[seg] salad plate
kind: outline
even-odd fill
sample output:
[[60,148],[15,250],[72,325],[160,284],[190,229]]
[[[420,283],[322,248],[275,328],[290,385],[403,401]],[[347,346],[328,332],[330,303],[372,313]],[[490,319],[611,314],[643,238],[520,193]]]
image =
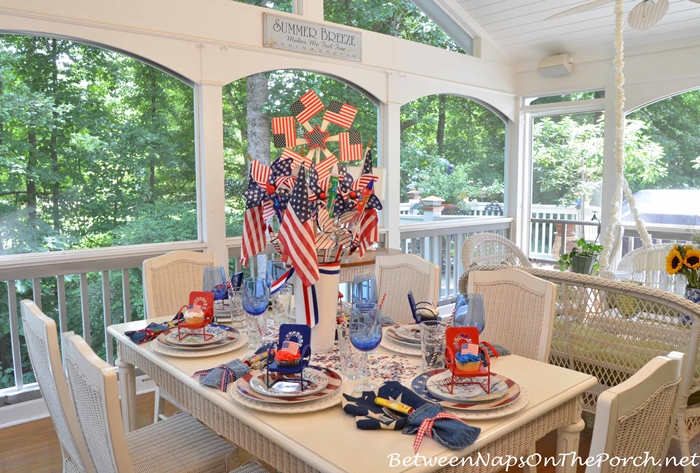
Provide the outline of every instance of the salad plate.
[[[251,386],[251,382],[256,383],[256,380],[262,377],[262,383],[264,387],[264,376],[263,372],[259,372],[249,373],[240,378],[235,384],[235,392],[244,398],[256,403],[269,404],[291,404],[304,403],[317,400],[331,395],[339,389],[343,383],[343,378],[339,373],[331,369],[318,366],[309,366],[306,370],[316,370],[321,374],[326,376],[327,382],[325,387],[313,393],[294,396],[273,396],[260,394]],[[316,377],[320,380],[322,378]]]
[[283,374],[274,372],[269,375],[270,387],[267,386],[267,375],[265,371],[253,373],[248,382],[251,389],[257,393],[268,397],[287,398],[310,396],[319,392],[326,388],[328,384],[328,376],[320,370],[312,368],[306,368],[304,371],[304,389],[302,392],[299,374]]

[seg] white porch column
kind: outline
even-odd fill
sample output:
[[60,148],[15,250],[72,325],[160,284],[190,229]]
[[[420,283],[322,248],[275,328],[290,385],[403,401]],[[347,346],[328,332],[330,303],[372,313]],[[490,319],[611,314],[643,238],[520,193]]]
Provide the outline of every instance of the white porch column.
[[228,250],[226,244],[223,136],[222,84],[216,83],[210,83],[204,82],[195,86],[195,109],[197,180],[198,211],[200,224],[199,231],[200,238],[208,245],[207,252],[216,253],[221,266],[228,268]]
[[527,254],[529,247],[529,242],[531,186],[531,171],[532,165],[530,141],[530,128],[528,124],[528,117],[520,111],[520,105],[516,103],[515,121],[507,122],[506,152],[504,157],[505,163],[504,169],[505,207],[506,215],[514,218],[511,228],[510,238]]
[[314,21],[323,21],[324,17],[323,0],[293,0],[293,12],[298,15],[304,16],[306,19]]
[[[380,106],[379,115],[381,133],[378,139],[378,153],[381,160],[378,165],[386,168],[386,180],[384,201],[383,224],[388,230],[386,246],[390,248],[400,249],[400,163],[401,159],[400,148],[401,144],[400,119],[400,103],[390,102]],[[395,81],[391,80],[393,76],[389,75],[389,83],[397,85]]]
[[[604,146],[601,202],[601,211],[599,217],[601,224],[601,236],[600,240],[603,241],[610,223],[610,207],[615,191],[615,183],[617,175],[615,154],[616,114],[615,100],[616,98],[616,90],[614,85],[605,87],[605,115]],[[610,255],[610,262],[612,263],[617,255]],[[618,218],[622,213],[618,212]]]

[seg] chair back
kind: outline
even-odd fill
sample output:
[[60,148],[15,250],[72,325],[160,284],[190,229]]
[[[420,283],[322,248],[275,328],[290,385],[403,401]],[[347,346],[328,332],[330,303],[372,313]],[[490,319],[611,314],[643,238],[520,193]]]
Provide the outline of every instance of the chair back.
[[515,266],[519,266],[532,267],[532,263],[528,259],[526,255],[510,240],[499,235],[490,233],[480,233],[468,237],[465,241],[462,248],[462,258],[463,270],[466,271],[475,266],[509,264]]
[[190,251],[175,251],[159,257],[143,260],[143,289],[146,318],[153,318],[165,316],[175,316],[179,308],[188,301],[190,293],[194,291],[202,291],[203,283],[204,267],[217,265],[217,255],[213,253],[201,253]]
[[627,253],[620,261],[617,266],[617,271],[624,271],[628,273],[630,280],[642,283],[646,287],[652,287],[678,294],[683,294],[687,283],[686,279],[682,274],[670,275],[666,270],[666,257],[675,244],[660,244],[640,248]]
[[451,351],[453,355],[459,353],[462,344],[466,343],[479,345],[479,330],[475,327],[447,327],[445,334],[446,351]]
[[278,349],[282,347],[282,344],[286,341],[296,342],[299,346],[299,351],[303,356],[307,347],[310,347],[311,331],[311,327],[305,324],[281,324],[279,330]]
[[[63,455],[64,471],[75,471],[94,472],[95,468],[91,459],[76,416],[75,408],[71,399],[62,364],[55,321],[44,314],[33,301],[23,300],[20,305],[25,339],[33,371],[46,404],[57,434]],[[74,466],[73,470],[68,465]]]
[[502,345],[514,354],[544,362],[548,362],[555,312],[556,286],[552,283],[536,277],[514,268],[506,268],[492,271],[470,271],[468,281],[468,292],[481,294],[484,300],[485,316],[485,328],[481,335],[481,341]]
[[[660,356],[651,360],[630,378],[616,386],[601,393],[598,400],[589,457],[601,457],[606,453],[611,457],[625,458],[634,457],[644,460],[647,456],[658,460],[664,459],[672,436],[680,401],[681,379],[684,353],[672,352],[665,356]],[[650,461],[645,465],[638,461],[636,465],[629,463],[624,468],[621,462],[618,467],[611,466],[609,462],[587,467],[586,473],[617,471],[658,472],[662,465],[656,466]]]
[[87,343],[79,336],[69,332],[63,334],[64,361],[72,398],[76,407],[77,415],[91,457],[99,473],[132,473],[134,469],[127,445],[121,414],[116,370],[96,355]]
[[417,256],[409,254],[400,254],[392,256],[381,256],[376,258],[375,269],[379,301],[386,292],[386,298],[381,310],[382,315],[389,317],[399,324],[409,324],[414,323],[413,317],[407,298],[408,291],[412,290],[416,302],[426,301],[436,305],[438,297],[439,286],[439,267]]

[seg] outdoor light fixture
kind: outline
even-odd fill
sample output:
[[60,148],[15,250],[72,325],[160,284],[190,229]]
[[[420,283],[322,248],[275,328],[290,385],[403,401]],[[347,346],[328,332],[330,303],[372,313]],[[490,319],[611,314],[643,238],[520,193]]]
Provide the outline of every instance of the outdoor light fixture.
[[539,62],[537,68],[541,75],[545,77],[556,77],[571,75],[573,59],[569,58],[568,54],[560,54],[543,58]]

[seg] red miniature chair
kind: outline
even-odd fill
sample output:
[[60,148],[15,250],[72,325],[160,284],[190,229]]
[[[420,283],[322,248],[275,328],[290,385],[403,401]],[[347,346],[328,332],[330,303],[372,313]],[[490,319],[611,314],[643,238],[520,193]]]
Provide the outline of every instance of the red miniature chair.
[[[446,331],[446,345],[445,356],[446,366],[453,374],[449,385],[451,395],[454,391],[454,385],[471,384],[479,384],[486,393],[490,393],[490,359],[487,350],[481,344],[479,340],[479,330],[475,327],[448,327]],[[466,355],[477,356],[478,360],[470,360],[466,363],[458,361],[458,355]],[[497,358],[496,350],[485,342],[481,342],[490,348]],[[486,384],[482,381],[474,378],[485,378]],[[460,377],[461,381],[454,380]],[[469,368],[463,367],[470,364]]]
[[[195,330],[201,329],[203,340],[208,341],[215,336],[206,332],[206,326],[213,322],[213,307],[214,297],[213,292],[200,292],[194,291],[190,293],[189,306],[193,307],[200,307],[204,315],[203,321],[198,323],[187,323],[183,317],[179,322],[177,326],[178,334],[178,341],[192,334]],[[188,306],[183,306],[177,315],[184,314],[183,309],[187,310]],[[181,329],[188,329],[183,335]]]

